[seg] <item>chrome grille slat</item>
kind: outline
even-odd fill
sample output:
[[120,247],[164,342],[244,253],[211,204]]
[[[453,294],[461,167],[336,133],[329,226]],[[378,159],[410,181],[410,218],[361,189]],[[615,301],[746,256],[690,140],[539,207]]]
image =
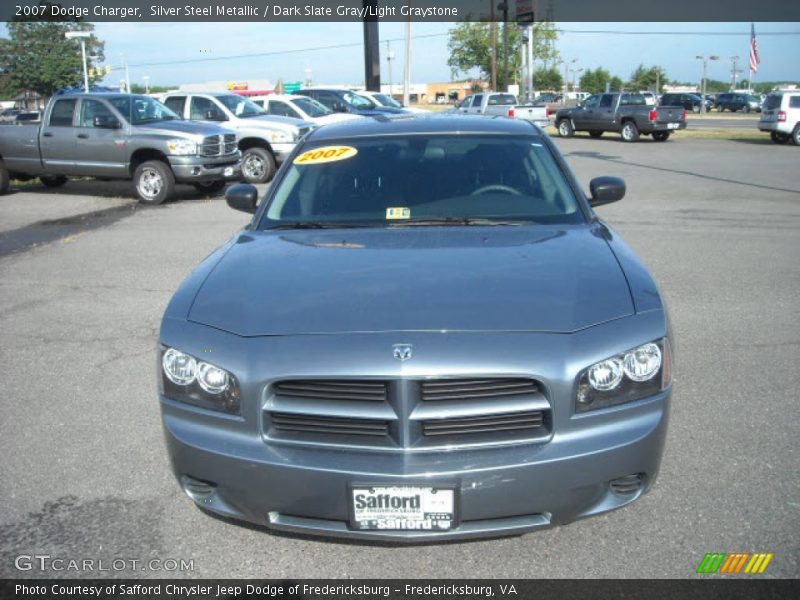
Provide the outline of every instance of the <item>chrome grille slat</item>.
[[236,151],[236,138],[235,134],[223,134],[219,135],[206,136],[200,147],[200,154],[207,157],[220,156],[231,154]]

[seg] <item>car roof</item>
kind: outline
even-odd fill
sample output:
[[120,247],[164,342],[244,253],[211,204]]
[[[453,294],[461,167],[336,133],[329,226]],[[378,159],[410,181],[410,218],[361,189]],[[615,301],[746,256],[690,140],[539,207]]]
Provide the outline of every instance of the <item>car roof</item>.
[[491,117],[480,115],[448,114],[433,114],[427,115],[381,116],[349,120],[327,125],[312,132],[306,139],[310,141],[322,141],[356,137],[395,136],[430,134],[450,134],[454,135],[477,134],[541,136],[541,131],[528,121],[511,119],[504,117]]

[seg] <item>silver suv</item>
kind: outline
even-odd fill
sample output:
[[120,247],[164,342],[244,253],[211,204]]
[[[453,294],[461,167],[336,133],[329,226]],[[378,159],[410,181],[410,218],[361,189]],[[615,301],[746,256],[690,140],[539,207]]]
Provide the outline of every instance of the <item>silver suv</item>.
[[773,142],[780,144],[784,144],[791,140],[795,145],[800,146],[800,90],[792,90],[788,91],[780,91],[769,94],[764,102],[761,117],[758,123],[759,131],[769,131]]

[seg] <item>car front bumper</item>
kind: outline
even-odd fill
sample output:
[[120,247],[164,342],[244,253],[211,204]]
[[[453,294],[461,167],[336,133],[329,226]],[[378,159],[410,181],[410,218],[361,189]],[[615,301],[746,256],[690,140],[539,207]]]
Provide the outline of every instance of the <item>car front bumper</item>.
[[[574,383],[577,371],[608,355],[664,335],[662,316],[652,314],[604,324],[576,334],[405,334],[403,340],[425,349],[432,362],[416,356],[407,364],[394,360],[388,351],[397,335],[373,334],[338,336],[296,336],[265,338],[237,338],[235,355],[249,362],[240,373],[266,373],[266,379],[240,381],[243,401],[241,417],[208,411],[160,396],[164,430],[173,471],[186,492],[200,507],[225,516],[284,531],[325,536],[404,542],[432,541],[518,534],[602,513],[632,503],[651,487],[657,476],[666,437],[671,387],[643,400],[579,414],[574,413]],[[450,372],[457,376],[529,374],[545,384],[552,404],[552,431],[546,440],[458,448],[373,450],[350,446],[335,448],[275,441],[266,434],[263,412],[269,400],[264,390],[269,380],[317,375],[328,379],[358,364],[361,377],[418,378]],[[349,528],[349,487],[354,484],[451,486],[457,489],[457,526],[447,531],[364,531]],[[194,347],[214,348],[221,366],[230,368],[221,349],[230,346],[230,334],[195,324],[164,319],[161,343],[191,352]],[[629,493],[616,493],[611,482],[632,475],[641,475],[641,486]],[[212,484],[211,494],[191,494],[193,480]],[[449,352],[455,363],[445,364],[436,360]],[[617,347],[608,348],[608,339],[617,339]],[[558,359],[570,350],[571,360]],[[466,356],[475,364],[463,364]],[[343,354],[343,341],[350,350]],[[531,373],[530,364],[540,365]]]
[[180,182],[204,182],[220,180],[233,180],[238,178],[241,172],[240,165],[241,157],[238,152],[232,155],[211,158],[192,156],[170,156],[168,159],[176,180]]

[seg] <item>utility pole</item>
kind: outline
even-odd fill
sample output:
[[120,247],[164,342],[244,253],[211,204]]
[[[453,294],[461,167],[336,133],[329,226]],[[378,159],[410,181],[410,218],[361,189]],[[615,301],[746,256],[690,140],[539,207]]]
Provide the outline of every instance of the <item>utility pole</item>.
[[145,93],[146,95],[149,94],[149,81],[150,77],[147,75],[145,75],[141,78],[144,80],[145,86]]
[[392,97],[392,87],[393,83],[392,72],[392,61],[394,58],[394,53],[391,49],[390,42],[388,39],[386,42],[387,62],[388,68],[389,90],[389,96]]
[[85,42],[86,38],[90,37],[91,33],[83,31],[69,31],[64,34],[67,39],[80,39],[82,59],[84,82],[84,90],[87,94],[89,90],[87,60]]
[[732,63],[732,70],[731,68],[732,80],[731,91],[734,91],[736,89],[737,73],[741,72],[741,70],[737,69],[737,65],[740,57],[736,56],[732,56],[730,59]]
[[703,66],[703,71],[701,89],[702,102],[701,103],[701,113],[706,113],[707,111],[706,103],[707,83],[707,66],[708,60],[719,60],[719,56],[714,55],[707,57],[703,55],[697,55],[696,59],[702,60]]
[[533,69],[533,41],[534,29],[533,24],[528,26],[527,63],[528,76],[527,81],[528,85],[527,96],[530,101],[534,100]]
[[491,87],[492,91],[497,91],[497,58],[496,54],[497,48],[497,25],[495,21],[495,7],[494,0],[490,0],[490,34],[491,42],[490,40],[491,52]]
[[411,71],[411,19],[410,16],[406,23],[405,32],[405,52],[404,75],[403,105],[407,107],[410,103]]
[[[363,19],[363,37],[364,43],[365,77],[364,83],[365,87],[368,91],[373,91],[380,92],[380,58],[378,21],[376,17],[369,16]],[[370,10],[374,14],[377,8],[377,0],[362,0],[362,5],[365,10]]]
[[503,34],[504,56],[503,58],[504,62],[504,88],[502,91],[507,92],[509,83],[509,43],[508,20],[508,2],[506,1],[500,4],[500,8],[502,8],[503,16]]

